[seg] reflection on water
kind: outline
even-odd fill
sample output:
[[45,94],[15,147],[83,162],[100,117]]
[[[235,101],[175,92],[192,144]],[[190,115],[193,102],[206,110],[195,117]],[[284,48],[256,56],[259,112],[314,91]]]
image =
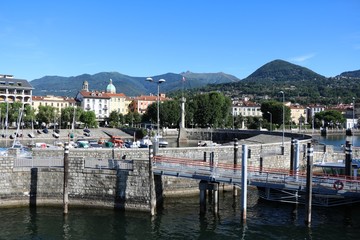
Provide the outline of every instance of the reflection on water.
[[327,136],[319,136],[313,137],[316,139],[321,143],[334,146],[334,150],[341,150],[342,146],[345,146],[346,141],[350,141],[354,147],[360,147],[360,136],[354,136],[336,135],[329,135]]
[[313,208],[311,229],[304,225],[305,213],[305,208],[301,205],[283,204],[267,202],[258,199],[256,189],[249,189],[247,217],[246,225],[242,225],[240,221],[240,197],[234,198],[230,192],[220,194],[220,206],[218,215],[214,213],[211,204],[207,204],[207,210],[205,214],[200,213],[198,196],[185,198],[176,198],[166,199],[163,206],[153,218],[149,213],[139,212],[124,212],[106,209],[81,209],[69,208],[69,214],[64,218],[62,208],[55,208],[39,207],[30,209],[26,208],[0,209],[0,213],[3,219],[0,223],[0,239],[358,239],[360,232],[360,206],[328,208]]

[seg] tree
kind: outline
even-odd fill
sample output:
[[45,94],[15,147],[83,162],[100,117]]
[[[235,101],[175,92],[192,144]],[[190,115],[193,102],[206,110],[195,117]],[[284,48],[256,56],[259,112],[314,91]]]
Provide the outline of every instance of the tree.
[[94,128],[98,127],[97,121],[96,120],[96,116],[94,112],[92,111],[83,111],[80,117],[80,121],[84,123],[85,125],[86,126],[90,128]]
[[189,105],[190,111],[193,115],[193,119],[196,124],[201,127],[208,127],[210,126],[216,128],[224,125],[224,123],[228,122],[227,120],[230,116],[230,110],[231,102],[229,98],[224,96],[222,93],[216,92],[211,92],[209,93],[196,95],[192,100],[191,104]]
[[39,123],[43,123],[47,125],[48,124],[51,122],[53,122],[56,117],[56,111],[55,107],[49,106],[39,106],[37,116],[36,114],[36,119]]
[[116,111],[112,111],[109,116],[109,125],[114,128],[117,127],[119,127],[119,122],[120,118],[118,112]]
[[342,125],[344,124],[346,120],[344,116],[341,113],[341,112],[334,110],[327,110],[315,114],[315,124],[319,127],[323,126],[324,127],[332,127]]
[[285,123],[289,122],[291,117],[291,113],[290,108],[286,106],[283,106],[283,104],[284,103],[273,100],[269,100],[271,101],[266,101],[261,104],[261,110],[263,114],[263,118],[270,122],[270,114],[267,112],[270,112],[272,116],[272,122],[275,124],[282,125],[283,121],[283,107],[284,107],[285,113]]
[[130,126],[132,127],[137,124],[141,123],[141,119],[142,121],[141,115],[137,112],[128,112],[124,117],[124,122]]
[[162,102],[159,109],[160,109],[159,113],[160,119],[160,123],[162,127],[175,127],[179,126],[180,116],[180,105],[179,101],[175,100],[171,100],[163,102]]
[[25,105],[24,108],[23,121],[26,125],[31,126],[35,119],[35,110],[30,106],[32,105]]
[[[66,107],[61,110],[61,119],[62,127],[66,128],[72,126],[73,121],[79,120],[81,115],[83,111],[82,109],[73,107]],[[75,111],[75,119],[74,116],[74,109]],[[75,122],[74,123],[75,125]]]

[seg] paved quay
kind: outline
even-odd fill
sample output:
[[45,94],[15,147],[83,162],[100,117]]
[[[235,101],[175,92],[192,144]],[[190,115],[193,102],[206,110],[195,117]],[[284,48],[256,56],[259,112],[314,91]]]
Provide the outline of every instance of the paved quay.
[[[53,141],[60,141],[62,142],[69,141],[69,135],[73,131],[70,129],[60,129],[59,138],[55,138],[53,135],[54,132],[51,128],[47,134],[42,132],[38,133],[36,128],[33,132],[31,129],[25,129],[23,130],[19,130],[19,134],[22,136],[16,138],[23,144],[28,144],[32,142],[44,142],[49,143]],[[131,139],[132,136],[124,132],[119,129],[113,128],[107,128],[102,127],[98,128],[94,128],[90,129],[90,136],[85,136],[85,132],[81,129],[75,129],[73,133],[75,141],[81,139],[98,139],[102,138],[106,140],[110,138],[111,135],[119,136],[125,139]],[[3,146],[6,141],[8,146],[15,140],[9,138],[10,135],[15,133],[17,129],[9,129],[7,132],[8,138],[0,137],[0,140]],[[30,138],[27,134],[32,133],[34,134],[34,138]],[[4,131],[1,135],[6,133]]]

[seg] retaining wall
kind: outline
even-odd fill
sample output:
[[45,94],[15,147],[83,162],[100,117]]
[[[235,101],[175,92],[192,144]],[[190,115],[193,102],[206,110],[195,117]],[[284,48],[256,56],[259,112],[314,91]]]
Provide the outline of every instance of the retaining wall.
[[[70,149],[69,156],[70,167],[69,172],[69,206],[92,206],[150,211],[149,163],[148,149]],[[0,157],[0,206],[29,205],[61,205],[63,197],[63,168],[28,168],[14,167],[15,156]],[[267,168],[290,169],[290,143],[285,143],[283,156],[280,152],[280,144],[249,144],[250,153],[248,161],[249,166],[259,167],[262,159],[262,167]],[[234,146],[217,146],[213,147],[177,148],[159,148],[159,155],[181,158],[197,159],[201,161],[209,161],[209,153],[213,152],[218,162],[233,164],[234,158]],[[156,194],[158,201],[164,196],[194,194],[199,192],[198,181],[171,177],[155,176]],[[124,158],[133,160],[133,170],[93,169],[84,167],[88,158],[109,159],[122,159]],[[65,152],[61,149],[33,149],[33,157],[46,158],[63,157]],[[332,152],[332,148],[327,148],[327,154],[320,152],[314,152],[314,161],[319,160],[326,155],[328,161],[335,161],[346,158],[344,154]],[[300,147],[301,151],[300,156],[302,168],[306,166],[306,141],[302,141]],[[239,142],[238,155],[238,163],[241,164],[241,142]]]

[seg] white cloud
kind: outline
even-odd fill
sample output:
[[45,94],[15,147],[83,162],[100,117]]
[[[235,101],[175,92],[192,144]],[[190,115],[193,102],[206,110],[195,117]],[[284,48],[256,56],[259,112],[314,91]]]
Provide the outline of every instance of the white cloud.
[[310,53],[312,54],[308,54],[295,57],[294,57],[289,60],[296,62],[303,62],[312,58],[315,57],[316,54],[314,53]]

